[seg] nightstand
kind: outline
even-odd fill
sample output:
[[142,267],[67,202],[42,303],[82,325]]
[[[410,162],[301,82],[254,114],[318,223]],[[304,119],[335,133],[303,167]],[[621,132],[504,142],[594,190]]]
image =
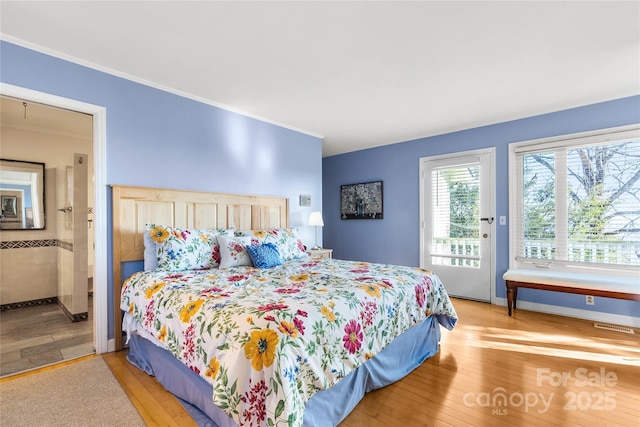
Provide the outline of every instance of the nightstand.
[[331,249],[319,248],[321,249],[308,249],[307,252],[310,257],[314,259],[327,259],[332,258],[332,254],[333,250]]

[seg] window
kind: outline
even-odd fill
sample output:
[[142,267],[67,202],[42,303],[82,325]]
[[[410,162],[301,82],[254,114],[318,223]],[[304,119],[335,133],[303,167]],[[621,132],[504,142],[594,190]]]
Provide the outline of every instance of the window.
[[432,192],[432,233],[431,264],[438,265],[464,266],[478,268],[480,261],[480,163],[438,168],[433,168],[431,172]]
[[637,270],[640,265],[640,127],[636,126],[582,135],[510,144],[510,176],[514,177],[510,190],[510,209],[512,213],[511,244],[511,267],[527,268],[525,264],[560,269],[579,267]]

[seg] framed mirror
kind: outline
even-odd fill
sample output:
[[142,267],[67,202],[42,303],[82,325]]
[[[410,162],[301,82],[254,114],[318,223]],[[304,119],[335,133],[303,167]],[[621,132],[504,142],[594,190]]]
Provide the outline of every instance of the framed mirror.
[[0,205],[1,209],[0,220],[0,230],[36,230],[45,228],[45,210],[44,163],[5,159],[0,159]]

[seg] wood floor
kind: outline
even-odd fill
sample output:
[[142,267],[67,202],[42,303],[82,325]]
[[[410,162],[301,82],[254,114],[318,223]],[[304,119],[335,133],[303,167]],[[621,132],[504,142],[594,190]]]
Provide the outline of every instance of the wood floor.
[[71,322],[65,315],[60,307],[56,304],[41,305],[4,311],[0,313],[0,377],[11,375],[94,353],[92,300],[89,296],[89,317],[87,321]]
[[[640,331],[636,329],[634,335],[594,328],[593,322],[518,310],[513,317],[507,317],[506,308],[477,302],[453,299],[460,321],[453,331],[443,330],[440,352],[399,382],[367,394],[350,415],[341,423],[340,427],[383,426],[400,427],[433,426],[640,426]],[[187,426],[194,424],[182,407],[156,381],[127,363],[125,351],[102,355],[148,425]]]

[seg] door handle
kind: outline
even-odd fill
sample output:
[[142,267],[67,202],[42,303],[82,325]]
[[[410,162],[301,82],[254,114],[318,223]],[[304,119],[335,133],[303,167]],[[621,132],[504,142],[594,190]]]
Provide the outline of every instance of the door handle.
[[480,218],[480,221],[486,221],[489,223],[487,224],[492,224],[493,220],[494,222],[494,217],[490,217],[492,218]]

